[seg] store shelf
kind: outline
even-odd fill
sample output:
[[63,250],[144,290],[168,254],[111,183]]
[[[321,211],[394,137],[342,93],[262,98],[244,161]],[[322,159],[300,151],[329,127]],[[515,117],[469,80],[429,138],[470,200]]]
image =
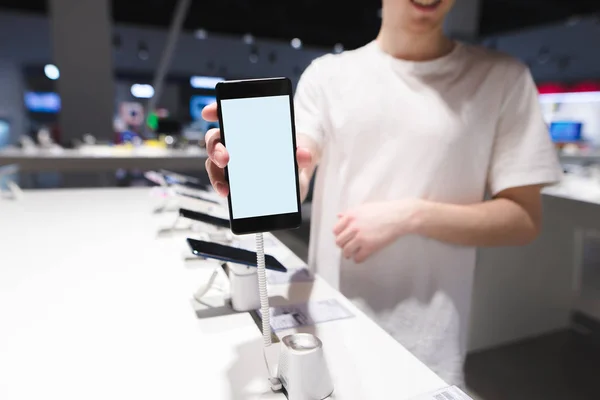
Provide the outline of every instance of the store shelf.
[[560,162],[565,163],[591,164],[596,163],[600,163],[600,153],[590,153],[592,154],[578,155],[560,155],[559,158]]

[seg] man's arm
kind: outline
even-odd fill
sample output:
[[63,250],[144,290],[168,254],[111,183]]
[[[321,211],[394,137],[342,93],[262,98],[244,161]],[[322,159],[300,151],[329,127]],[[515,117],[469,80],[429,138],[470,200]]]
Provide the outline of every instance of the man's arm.
[[298,149],[302,149],[310,153],[310,163],[299,171],[299,179],[301,196],[301,200],[303,203],[308,194],[311,180],[315,170],[320,160],[320,155],[321,155],[319,147],[314,139],[306,135],[299,133],[296,137],[296,144]]
[[448,243],[469,246],[499,246],[524,245],[533,241],[537,236],[541,228],[542,212],[540,185],[513,188],[502,191],[492,200],[472,205],[460,205],[446,204],[424,201],[417,203],[412,219],[412,231],[417,234]]
[[415,234],[448,243],[466,246],[496,246],[523,245],[533,241],[540,231],[541,219],[541,185],[511,188],[502,191],[492,200],[471,205],[446,204],[417,199],[412,199],[364,204],[338,215],[338,221],[333,230],[337,245],[342,249],[344,258],[352,258],[359,263],[364,261],[373,254],[405,235]]

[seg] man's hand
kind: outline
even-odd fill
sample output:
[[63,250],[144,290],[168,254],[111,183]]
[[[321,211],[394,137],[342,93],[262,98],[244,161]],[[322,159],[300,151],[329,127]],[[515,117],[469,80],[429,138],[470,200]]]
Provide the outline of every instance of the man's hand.
[[344,258],[352,258],[358,263],[362,262],[370,256],[404,235],[413,234],[453,245],[477,247],[525,245],[534,240],[540,231],[542,215],[540,184],[507,189],[497,194],[493,200],[467,205],[441,203],[424,200],[404,200],[365,204],[338,215],[339,219],[334,228],[336,243],[342,250]]
[[338,215],[338,221],[333,230],[336,237],[336,244],[343,250],[343,256],[347,259],[351,258],[358,263],[365,261],[369,256],[387,246],[400,237],[413,232],[415,225],[415,218],[418,207],[419,201],[415,200],[404,200],[396,202],[367,203],[347,211]]
[[[205,165],[212,185],[216,192],[223,196],[229,195],[229,188],[225,179],[224,170],[229,161],[229,153],[225,147],[221,142],[220,129],[210,129],[206,134],[205,139],[208,158]],[[296,157],[300,174],[306,169],[311,168],[313,156],[309,149],[297,147]],[[215,103],[203,108],[202,115],[205,120],[211,122],[218,121],[217,104]],[[302,187],[303,196],[305,196],[306,189]]]

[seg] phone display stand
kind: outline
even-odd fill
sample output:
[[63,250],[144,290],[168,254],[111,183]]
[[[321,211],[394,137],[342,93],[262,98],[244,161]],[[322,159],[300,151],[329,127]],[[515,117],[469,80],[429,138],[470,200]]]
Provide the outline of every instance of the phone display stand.
[[153,213],[158,214],[166,212],[176,211],[178,207],[179,197],[187,192],[191,194],[200,189],[188,189],[176,183],[170,183],[164,175],[155,171],[148,171],[143,174],[145,178],[157,185],[153,190],[158,196],[162,198],[162,202],[154,209]]
[[152,182],[159,186],[152,188],[152,192],[157,194],[157,196],[161,197],[162,201],[153,211],[154,214],[159,214],[168,211],[172,211],[172,201],[174,197],[174,191],[170,188],[165,179],[161,174],[155,171],[147,171],[144,173],[144,177],[151,182]]
[[230,295],[232,308],[236,311],[241,312],[256,310],[260,308],[260,297],[257,289],[258,285],[258,269],[236,264],[229,264]]
[[[304,333],[298,333],[285,336],[280,342],[272,333],[270,325],[270,311],[264,267],[264,248],[257,243],[257,261],[260,268],[255,268],[227,262],[227,273],[230,284],[230,294],[228,299],[219,297],[203,298],[214,284],[220,268],[215,268],[208,281],[195,292],[194,299],[206,308],[196,310],[197,314],[206,317],[211,317],[239,312],[253,312],[259,309],[263,320],[257,320],[262,326],[264,345],[264,356],[269,374],[269,382],[273,391],[279,391],[284,387],[289,400],[302,400],[325,399],[330,396],[333,391],[333,384],[323,352],[323,345],[320,339],[312,334]],[[261,276],[261,257],[263,271]]]
[[226,244],[232,244],[234,237],[230,230],[214,226],[210,224],[191,220],[187,228],[177,228],[181,220],[187,220],[180,215],[177,215],[174,222],[169,228],[164,230],[164,232],[174,233],[172,232],[182,231],[189,232],[187,231],[196,232],[210,241]]
[[325,399],[333,393],[333,385],[331,377],[323,351],[323,344],[319,338],[309,333],[296,333],[283,337],[280,352],[278,368],[278,378],[283,384],[286,389],[289,400]]
[[191,231],[196,232],[200,234],[200,236],[204,236],[210,241],[211,241],[223,244],[229,244],[233,243],[234,239],[234,235],[227,229],[215,227],[209,224],[198,222],[191,225]]
[[[289,400],[311,400],[316,399],[321,400],[330,396],[333,391],[333,385],[325,359],[323,355],[322,343],[319,338],[311,334],[294,334],[285,337],[281,347],[272,346],[272,332],[270,324],[270,309],[267,288],[263,233],[256,233],[257,275],[264,347],[264,357],[269,376],[270,388],[275,391],[285,389]],[[272,360],[278,356],[279,360],[278,364],[271,368]]]

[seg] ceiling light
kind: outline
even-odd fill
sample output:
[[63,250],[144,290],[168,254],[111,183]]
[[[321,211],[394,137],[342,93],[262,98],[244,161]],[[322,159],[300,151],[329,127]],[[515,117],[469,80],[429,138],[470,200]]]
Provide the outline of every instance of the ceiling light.
[[190,77],[190,84],[193,88],[206,89],[215,89],[216,84],[224,80],[224,78],[220,77],[195,76]]
[[207,31],[204,29],[197,29],[194,34],[197,39],[206,39],[207,37]]
[[295,38],[291,40],[291,46],[295,49],[300,49],[302,46],[302,42],[299,38]]
[[254,37],[250,34],[248,33],[243,36],[243,39],[244,43],[249,44],[249,45],[254,43]]
[[47,64],[44,68],[44,72],[47,78],[53,80],[57,80],[60,76],[60,72],[58,68],[55,65],[51,64]]
[[340,43],[336,43],[334,47],[334,53],[339,53],[343,52],[344,48],[342,44]]
[[153,86],[148,84],[133,84],[130,90],[132,95],[137,98],[142,98],[146,99],[151,98],[154,96],[154,91],[155,93]]

